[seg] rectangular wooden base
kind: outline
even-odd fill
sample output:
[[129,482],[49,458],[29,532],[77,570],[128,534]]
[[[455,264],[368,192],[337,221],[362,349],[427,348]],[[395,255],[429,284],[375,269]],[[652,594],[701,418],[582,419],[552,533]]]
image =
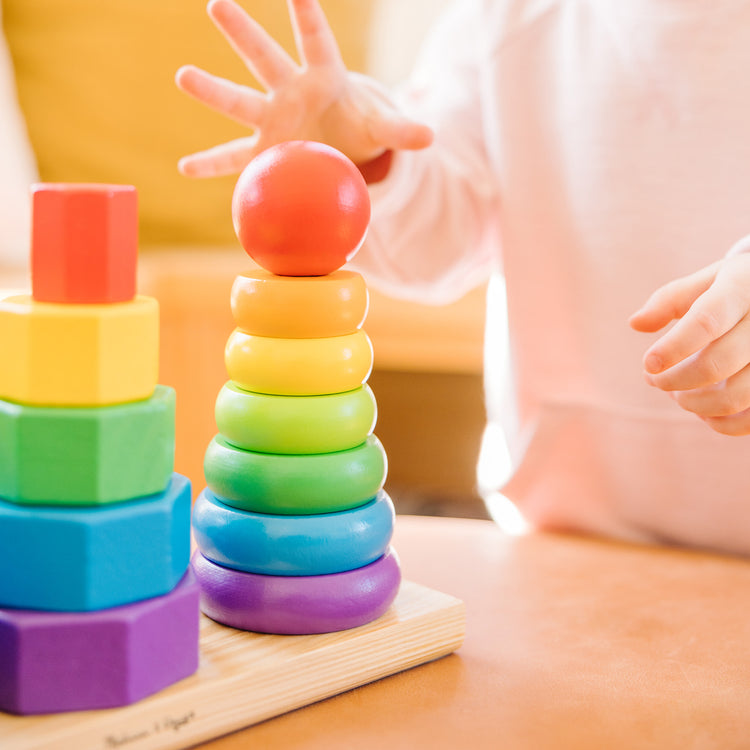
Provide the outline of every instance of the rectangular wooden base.
[[107,710],[21,717],[0,713],[0,746],[5,750],[79,749],[180,750],[449,654],[462,644],[465,627],[464,605],[460,600],[410,582],[404,582],[391,609],[376,622],[348,631],[323,635],[301,636],[258,635],[227,628],[203,617],[201,627],[201,661],[198,673],[132,706]]

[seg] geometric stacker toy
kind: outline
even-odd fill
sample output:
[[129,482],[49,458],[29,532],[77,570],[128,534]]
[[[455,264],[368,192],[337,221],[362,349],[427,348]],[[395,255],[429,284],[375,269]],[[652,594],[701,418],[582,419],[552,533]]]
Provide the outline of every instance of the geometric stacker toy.
[[32,294],[0,300],[0,346],[4,354],[0,379],[0,710],[29,714],[123,706],[132,703],[193,673],[198,667],[198,585],[189,569],[190,482],[173,471],[175,393],[158,383],[158,305],[154,299],[135,295],[137,247],[137,199],[134,187],[84,184],[42,184],[32,187]]
[[345,630],[373,621],[385,613],[398,593],[401,575],[397,557],[390,547],[395,515],[392,502],[383,489],[387,464],[384,449],[373,433],[377,405],[367,382],[373,363],[373,348],[362,326],[368,310],[368,292],[361,274],[338,269],[361,247],[369,223],[370,207],[367,185],[355,165],[334,148],[310,141],[291,141],[266,149],[245,168],[235,188],[232,209],[235,229],[243,248],[262,267],[236,277],[230,303],[236,325],[224,352],[229,379],[218,395],[215,411],[218,432],[207,448],[204,465],[207,486],[195,502],[192,524],[198,549],[191,562],[200,584],[202,612],[218,622],[243,630],[280,634],[311,634]]
[[[325,392],[297,394],[256,391],[233,369],[215,404],[220,439],[241,463],[205,462],[209,486],[196,501],[192,520],[201,551],[193,560],[207,617],[200,617],[201,669],[182,681],[196,666],[195,620],[198,610],[198,584],[187,575],[171,592],[128,605],[78,612],[33,609],[0,609],[0,708],[18,713],[115,706],[75,715],[11,716],[0,713],[2,750],[47,750],[51,747],[136,747],[146,750],[175,750],[188,747],[449,654],[461,646],[466,628],[463,602],[401,578],[390,545],[394,521],[393,506],[382,490],[386,458],[373,437],[376,404],[366,381],[373,360],[369,340],[362,356],[347,341],[364,339],[360,329],[369,303],[362,277],[338,268],[352,255],[365,231],[370,211],[358,176],[346,171],[339,202],[331,200],[327,178],[340,183],[341,155],[321,170],[319,146],[278,146],[282,154],[295,151],[292,174],[280,200],[246,204],[250,171],[239,182],[234,210],[243,243],[267,270],[250,271],[236,278],[231,301],[242,349],[248,340],[326,347],[291,370],[297,383],[317,367],[315,391],[327,379]],[[139,577],[138,568],[174,577],[186,562],[180,547],[171,570],[164,559],[139,562],[154,550],[135,533],[150,525],[152,540],[169,538],[169,522],[178,539],[185,539],[184,505],[161,514],[162,531],[145,510],[156,512],[158,493],[139,499],[119,500],[141,472],[129,469],[117,477],[115,456],[135,462],[117,442],[128,421],[123,415],[91,425],[84,413],[142,405],[148,398],[117,405],[34,406],[59,437],[44,442],[41,428],[30,441],[23,429],[0,428],[0,455],[13,444],[1,472],[15,499],[2,506],[35,514],[36,532],[25,547],[11,530],[1,542],[0,581],[25,576],[37,602],[45,579],[23,570],[33,562],[30,550],[44,558],[47,573],[59,565],[86,573],[73,587],[79,597],[102,604],[113,578]],[[301,260],[264,241],[248,244],[244,232],[260,229],[298,238],[287,250],[303,249],[307,276],[288,275]],[[86,458],[57,461],[77,442],[91,442],[99,434],[99,471],[72,471]],[[22,458],[36,446],[35,461],[58,473],[57,485],[70,487],[71,505],[51,505],[61,494]],[[359,364],[355,383],[342,388],[341,361],[329,359],[336,338]],[[260,357],[280,356],[277,376],[290,367],[289,348],[271,346]],[[85,419],[71,425],[66,442],[64,422],[53,418],[76,408]],[[72,535],[58,556],[46,549],[64,528]],[[80,519],[79,535],[58,520],[56,509]],[[278,176],[284,160],[270,159],[268,176]],[[98,552],[106,549],[97,566],[80,565]],[[97,299],[85,303],[94,306],[128,303]],[[299,191],[322,199],[304,204]],[[225,502],[233,487],[241,501]],[[275,194],[266,182],[260,197]],[[134,448],[132,427],[124,443]],[[98,270],[99,278],[123,277]],[[138,433],[148,442],[149,426]],[[11,523],[0,515],[0,530]],[[71,554],[79,539],[77,563]],[[6,399],[10,411],[20,404]],[[33,651],[37,659],[18,658]],[[179,680],[170,690],[158,688]],[[271,247],[270,261],[261,253]]]

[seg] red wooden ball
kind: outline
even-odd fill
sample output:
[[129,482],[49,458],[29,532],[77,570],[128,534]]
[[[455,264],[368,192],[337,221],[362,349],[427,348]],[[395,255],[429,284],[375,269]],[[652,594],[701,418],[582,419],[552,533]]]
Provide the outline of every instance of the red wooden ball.
[[273,146],[260,153],[242,172],[235,187],[232,203],[232,214],[235,231],[241,244],[250,257],[267,270],[277,275],[292,276],[318,276],[333,272],[353,257],[363,242],[370,218],[370,202],[366,183],[356,166],[345,156],[334,148],[313,141],[290,141]]

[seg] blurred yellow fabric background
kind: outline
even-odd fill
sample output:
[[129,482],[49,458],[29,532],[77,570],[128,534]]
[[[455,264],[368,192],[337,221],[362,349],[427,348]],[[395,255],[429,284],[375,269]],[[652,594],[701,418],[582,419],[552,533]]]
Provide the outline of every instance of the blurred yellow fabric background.
[[[193,101],[176,89],[173,75],[181,65],[191,63],[233,80],[255,85],[254,79],[206,15],[204,0],[2,0],[4,28],[16,72],[19,102],[25,116],[42,181],[133,183],[139,191],[141,247],[153,244],[207,245],[236,244],[230,217],[231,196],[236,177],[196,181],[182,177],[175,167],[180,156],[247,134],[247,130]],[[323,0],[322,4],[350,68],[363,71],[366,59],[366,45],[373,0]],[[242,5],[296,57],[286,3],[282,0],[242,0]]]

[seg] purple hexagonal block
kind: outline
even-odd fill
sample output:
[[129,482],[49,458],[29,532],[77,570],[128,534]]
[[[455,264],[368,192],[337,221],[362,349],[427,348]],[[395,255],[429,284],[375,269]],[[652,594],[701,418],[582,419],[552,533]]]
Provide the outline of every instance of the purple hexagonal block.
[[198,665],[199,639],[199,588],[193,573],[189,570],[175,589],[166,595],[111,609],[80,613],[58,613],[16,609],[0,609],[0,709],[11,713],[32,714],[104,708],[128,705],[196,672]]

